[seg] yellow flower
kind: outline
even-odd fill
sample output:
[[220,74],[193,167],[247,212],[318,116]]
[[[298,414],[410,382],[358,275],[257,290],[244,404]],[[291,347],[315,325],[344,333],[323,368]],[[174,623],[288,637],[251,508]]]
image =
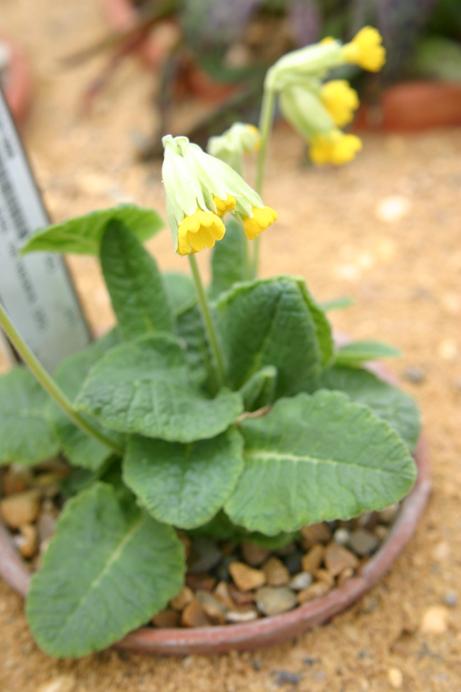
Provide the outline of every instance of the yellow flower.
[[345,60],[350,63],[356,64],[365,69],[374,72],[380,71],[385,61],[385,49],[382,44],[382,38],[378,30],[370,26],[366,26],[359,31],[350,43],[346,44],[342,49],[342,54]]
[[339,130],[334,130],[324,134],[318,134],[312,137],[310,144],[310,157],[314,163],[319,165],[326,164],[341,165],[353,160],[355,156],[362,146],[361,140],[356,136],[351,134],[345,134]]
[[229,195],[226,199],[221,199],[216,196],[213,197],[213,201],[216,207],[216,213],[221,217],[225,215],[226,213],[231,212],[235,209],[236,205],[236,201],[233,196]]
[[243,219],[243,225],[245,234],[249,240],[253,240],[262,232],[275,222],[277,218],[277,213],[270,206],[265,206],[261,207],[254,207],[252,210],[252,215]]
[[320,95],[321,100],[335,124],[342,127],[352,121],[354,112],[359,107],[359,101],[357,93],[349,84],[346,80],[331,80],[322,85]]
[[214,247],[217,240],[221,240],[224,236],[225,232],[225,227],[221,218],[211,211],[198,210],[183,219],[179,225],[178,230],[178,254],[185,255]]

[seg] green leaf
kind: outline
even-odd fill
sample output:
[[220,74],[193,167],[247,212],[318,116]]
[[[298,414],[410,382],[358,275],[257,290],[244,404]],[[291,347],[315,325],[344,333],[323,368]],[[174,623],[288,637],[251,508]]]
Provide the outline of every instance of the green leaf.
[[324,391],[313,395],[301,394],[293,398],[279,400],[267,415],[258,419],[246,419],[239,424],[245,445],[245,466],[234,492],[224,507],[232,521],[250,530],[270,535],[297,530],[304,525],[330,520],[349,519],[366,511],[379,510],[401,499],[410,489],[415,479],[415,466],[407,447],[389,425],[376,416],[367,407],[351,402],[344,394]]
[[210,520],[222,506],[234,488],[243,466],[241,435],[235,430],[229,430],[219,436],[185,445],[134,436],[130,438],[123,466],[123,476],[126,483],[135,493],[143,506],[154,518],[180,528],[189,529],[197,527]]
[[157,335],[143,338],[114,348],[101,359],[90,371],[76,401],[77,408],[93,416],[113,430],[158,438],[174,442],[189,442],[213,437],[228,428],[243,410],[240,394],[222,389],[214,399],[208,398],[190,379],[185,355],[176,339],[165,335]]
[[341,391],[348,395],[352,400],[367,406],[378,416],[388,422],[407,444],[411,450],[415,448],[420,432],[420,415],[414,400],[406,393],[384,381],[368,370],[341,366],[335,366],[325,371],[321,378],[319,386],[328,389]]
[[18,367],[0,377],[0,464],[14,463],[30,465],[36,464],[56,455],[59,450],[59,443],[49,415],[48,406],[48,396],[42,389],[29,371],[22,367]]
[[275,396],[277,370],[272,366],[266,366],[251,377],[243,386],[240,391],[243,399],[245,411],[254,411],[269,405],[273,403]]
[[176,594],[182,585],[184,569],[183,548],[173,529],[157,522],[134,506],[120,501],[112,487],[103,483],[98,483],[67,503],[59,520],[57,530],[45,554],[42,567],[33,577],[27,599],[26,612],[31,631],[40,647],[48,654],[58,657],[79,657],[104,648],[117,641],[130,631],[146,622]]
[[197,301],[196,290],[193,281],[189,275],[180,273],[170,272],[162,275],[169,302],[174,315],[178,316],[194,306]]
[[102,236],[100,258],[103,273],[121,334],[127,340],[160,331],[173,331],[173,316],[160,273],[154,259],[125,224],[117,220],[109,220]]
[[[113,454],[112,450],[73,424],[60,408],[54,402],[50,402],[50,414],[60,443],[60,447],[70,463],[92,471],[98,470],[107,459]],[[73,401],[91,367],[111,348],[119,343],[118,331],[112,330],[102,338],[94,342],[84,350],[65,359],[54,373],[54,377],[60,387],[69,399]],[[93,425],[112,437],[117,435],[99,425],[92,419]]]
[[247,242],[241,224],[234,220],[226,222],[226,233],[222,241],[216,244],[213,250],[211,261],[212,278],[210,288],[210,296],[216,297],[223,292],[228,290],[236,283],[244,281],[248,278],[248,269]]
[[334,360],[335,364],[350,366],[359,365],[364,362],[389,357],[396,357],[402,354],[399,350],[385,343],[376,341],[357,341],[345,344],[337,349]]
[[331,358],[332,346],[330,327],[323,313],[310,296],[302,281],[289,277],[279,277],[271,279],[240,284],[219,298],[216,307],[224,347],[227,351],[228,371],[232,387],[239,388],[266,364],[275,367],[278,373],[276,389],[277,397],[315,389],[324,364]]
[[216,380],[216,376],[211,365],[213,359],[204,329],[202,317],[198,306],[194,305],[177,316],[176,323],[176,333],[185,345],[185,354],[191,379],[199,385],[204,385],[208,391],[215,391],[217,385]]
[[158,232],[163,227],[163,222],[155,211],[131,205],[122,205],[110,209],[100,210],[60,223],[51,226],[34,234],[25,244],[22,249],[22,254],[27,254],[35,251],[98,255],[102,236],[107,223],[111,220],[117,220],[125,224],[140,240],[145,241]]

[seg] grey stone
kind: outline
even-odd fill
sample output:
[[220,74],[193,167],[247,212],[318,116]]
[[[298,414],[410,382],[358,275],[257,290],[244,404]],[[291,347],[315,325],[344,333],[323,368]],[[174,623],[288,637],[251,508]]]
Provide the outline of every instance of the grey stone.
[[363,557],[371,554],[378,547],[379,541],[377,537],[365,529],[357,529],[350,534],[349,547],[358,555]]
[[260,587],[256,593],[256,602],[259,610],[264,614],[270,616],[285,612],[291,610],[297,603],[297,598],[294,592],[289,587]]

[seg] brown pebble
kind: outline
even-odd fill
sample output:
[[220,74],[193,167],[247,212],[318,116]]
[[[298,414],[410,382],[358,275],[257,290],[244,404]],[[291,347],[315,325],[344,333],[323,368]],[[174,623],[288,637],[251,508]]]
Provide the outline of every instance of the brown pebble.
[[48,511],[42,511],[39,516],[37,521],[37,525],[40,542],[48,541],[53,535],[55,531],[57,520],[55,516]]
[[264,586],[256,591],[256,600],[258,608],[262,613],[269,616],[279,614],[291,610],[297,603],[297,596],[292,590],[286,587],[276,587]]
[[180,592],[174,598],[170,600],[169,605],[175,610],[180,611],[184,609],[186,605],[192,601],[193,597],[193,592],[188,586],[184,586]]
[[206,574],[187,574],[186,579],[186,583],[189,587],[195,591],[199,589],[209,591],[211,592],[214,588],[217,580],[213,577]]
[[400,669],[396,668],[390,668],[388,671],[388,679],[390,684],[393,689],[401,689],[403,682],[403,675]]
[[244,542],[241,546],[242,554],[245,561],[247,563],[251,566],[256,567],[260,565],[268,558],[270,554],[269,550],[263,547],[253,543],[248,542]]
[[303,571],[311,573],[315,572],[320,566],[323,560],[325,552],[325,549],[323,545],[316,545],[310,549],[308,553],[302,558],[302,565]]
[[8,526],[12,528],[19,528],[28,524],[33,524],[39,514],[40,504],[40,494],[36,489],[31,490],[8,497],[0,501],[0,514]]
[[421,623],[421,631],[425,634],[442,634],[446,632],[448,626],[449,612],[444,606],[432,606],[425,611]]
[[387,524],[391,524],[394,520],[399,510],[399,504],[395,504],[391,505],[378,513],[379,519],[382,523]]
[[20,534],[15,537],[15,542],[22,556],[26,558],[30,558],[34,557],[38,549],[38,535],[37,528],[33,525],[25,525],[20,528]]
[[319,523],[301,528],[301,535],[303,546],[306,549],[310,548],[319,543],[328,543],[331,539],[331,531],[327,525],[323,523]]
[[158,612],[152,619],[153,624],[160,628],[173,628],[178,626],[180,617],[179,613],[174,610],[168,609]]
[[326,594],[330,589],[329,585],[324,582],[316,582],[307,588],[298,593],[298,603],[301,605],[309,601],[313,600],[322,596]]
[[237,589],[234,585],[230,584],[229,587],[229,592],[234,602],[238,605],[246,605],[254,602],[255,596],[254,592],[250,591],[244,592]]
[[333,576],[337,576],[345,569],[349,567],[354,568],[358,567],[359,561],[355,555],[345,548],[335,543],[331,543],[326,550],[324,559],[326,568]]
[[352,567],[348,567],[341,571],[341,572],[338,576],[338,584],[340,585],[342,584],[349,579],[354,575],[354,570]]
[[196,592],[196,598],[202,607],[206,615],[215,623],[224,624],[226,617],[226,613],[227,609],[220,600],[216,598],[210,593],[206,591],[199,591]]
[[365,528],[359,528],[351,533],[349,541],[349,546],[354,553],[362,557],[369,555],[377,548],[379,541],[376,536]]
[[36,688],[37,692],[74,692],[76,685],[76,680],[74,676],[69,674],[58,676],[50,680]]
[[314,574],[316,581],[324,583],[331,587],[334,583],[334,578],[332,574],[328,570],[322,569],[318,569]]
[[10,467],[4,471],[2,478],[2,493],[6,497],[26,491],[31,486],[32,480],[32,475],[30,469]]
[[385,541],[389,533],[389,530],[386,526],[382,525],[377,525],[374,529],[374,533],[380,541]]
[[258,612],[254,609],[243,609],[241,610],[232,610],[227,612],[226,617],[227,622],[234,623],[242,623],[252,621],[258,618]]
[[266,583],[271,586],[284,586],[288,584],[290,580],[290,573],[283,563],[277,557],[271,557],[264,565],[262,569],[265,575]]
[[235,604],[230,593],[228,582],[220,581],[213,592],[215,596],[226,608],[231,609],[235,609]]
[[186,627],[201,627],[208,626],[210,622],[200,603],[195,598],[183,609],[181,616],[181,624]]
[[231,562],[229,570],[233,580],[240,591],[249,591],[263,585],[266,579],[265,574],[261,571],[250,567],[241,562]]

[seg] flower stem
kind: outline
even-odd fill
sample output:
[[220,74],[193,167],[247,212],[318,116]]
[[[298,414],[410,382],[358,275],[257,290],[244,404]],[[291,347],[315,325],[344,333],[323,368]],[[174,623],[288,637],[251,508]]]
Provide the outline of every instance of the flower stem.
[[83,431],[119,454],[123,453],[114,440],[102,433],[89,422],[73,409],[72,405],[63,392],[51,377],[20,336],[2,305],[0,303],[0,326],[22,359],[38,382],[48,394],[61,408],[71,421]]
[[[256,167],[256,176],[255,187],[257,192],[261,195],[264,181],[265,168],[269,138],[271,133],[275,104],[275,92],[266,86],[264,90],[260,117],[259,128],[261,140]],[[257,276],[259,267],[260,243],[260,237],[257,237],[254,242],[253,269],[255,277]]]
[[218,336],[215,328],[204,288],[195,256],[191,254],[188,257],[196,289],[199,304],[207,335],[210,347],[214,357],[219,385],[222,386],[225,380],[225,374],[224,357],[219,342]]

